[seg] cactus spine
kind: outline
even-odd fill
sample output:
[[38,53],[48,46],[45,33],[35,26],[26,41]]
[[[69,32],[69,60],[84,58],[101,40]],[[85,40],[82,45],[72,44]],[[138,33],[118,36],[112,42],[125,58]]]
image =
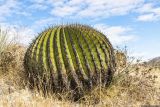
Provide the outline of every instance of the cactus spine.
[[71,24],[73,25],[58,26],[50,28],[41,33],[33,42],[28,49],[25,56],[24,64],[29,81],[32,88],[36,86],[39,90],[41,86],[46,91],[51,89],[52,90],[74,89],[77,88],[81,90],[85,90],[90,89],[95,86],[99,84],[99,77],[103,85],[105,86],[109,84],[112,78],[112,76],[115,70],[115,64],[113,50],[112,46],[107,38],[103,34],[88,26],[76,24]]

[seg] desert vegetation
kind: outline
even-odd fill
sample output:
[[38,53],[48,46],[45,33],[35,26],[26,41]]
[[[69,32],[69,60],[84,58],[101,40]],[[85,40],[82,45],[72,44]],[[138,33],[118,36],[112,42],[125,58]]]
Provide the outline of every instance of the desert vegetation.
[[[150,66],[146,63],[141,63],[137,60],[135,64],[131,62],[134,60],[135,63],[136,59],[132,59],[124,52],[124,53],[120,50],[116,57],[116,70],[109,85],[107,87],[103,87],[103,85],[97,83],[90,91],[86,91],[84,95],[79,99],[75,101],[70,94],[72,93],[71,90],[66,90],[59,93],[50,93],[44,96],[44,91],[43,93],[44,86],[37,86],[43,90],[39,90],[36,88],[30,89],[31,83],[26,81],[27,75],[23,65],[24,61],[25,54],[28,47],[22,45],[14,42],[8,42],[7,38],[11,35],[6,34],[10,31],[4,31],[0,30],[0,59],[0,107],[45,107],[76,107],[74,106],[81,107],[138,107],[144,105],[160,105],[160,66]],[[88,32],[83,29],[85,34],[89,34],[92,32]],[[100,43],[97,48],[101,48]],[[98,39],[94,42],[98,43]],[[69,41],[69,35],[67,35],[68,39]],[[67,42],[65,40],[64,44]],[[115,54],[118,52],[116,50]],[[78,67],[80,70],[80,66],[78,66]],[[64,41],[64,38],[61,39]],[[72,31],[74,30],[70,30],[70,32]],[[88,36],[85,38],[89,38]],[[96,54],[99,52],[95,53]],[[44,81],[39,81],[42,82]]]

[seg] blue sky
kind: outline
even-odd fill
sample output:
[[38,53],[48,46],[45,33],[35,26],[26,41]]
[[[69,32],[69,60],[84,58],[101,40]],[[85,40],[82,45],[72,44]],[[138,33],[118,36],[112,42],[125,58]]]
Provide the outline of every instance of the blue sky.
[[34,37],[40,32],[44,29],[51,25],[66,23],[79,23],[86,24],[90,25],[104,33],[109,39],[114,46],[124,47],[126,45],[128,48],[130,56],[136,56],[137,58],[148,59],[158,56],[160,56],[160,0],[0,0],[0,24],[1,28],[6,29],[9,27],[11,31],[10,34],[14,35],[18,35],[19,41],[20,42],[25,44],[29,44]]

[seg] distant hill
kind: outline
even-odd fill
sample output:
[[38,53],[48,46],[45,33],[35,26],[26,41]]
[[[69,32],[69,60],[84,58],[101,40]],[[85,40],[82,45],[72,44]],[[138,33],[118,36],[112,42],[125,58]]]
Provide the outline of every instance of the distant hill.
[[147,62],[148,65],[155,66],[160,66],[160,57],[155,57],[157,58],[154,58]]

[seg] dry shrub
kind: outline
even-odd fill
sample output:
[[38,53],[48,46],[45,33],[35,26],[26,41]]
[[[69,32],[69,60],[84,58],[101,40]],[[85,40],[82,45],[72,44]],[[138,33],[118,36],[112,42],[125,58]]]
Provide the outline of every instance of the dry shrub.
[[[61,101],[59,100],[55,97],[54,96],[45,98],[41,95],[38,93],[33,93],[35,94],[31,93],[32,92],[28,90],[28,89],[24,89],[22,90],[18,90],[13,93],[7,95],[3,95],[0,100],[0,107],[76,107],[76,106],[78,107],[79,105],[75,103],[68,101]],[[82,107],[84,107],[83,104]]]
[[112,102],[114,106],[119,107],[117,106],[121,107],[123,104],[123,107],[126,107],[131,106],[135,107],[143,105],[147,105],[151,104],[152,105],[156,105],[160,104],[160,83],[159,79],[160,80],[158,76],[160,75],[160,71],[156,71],[155,68],[153,68],[141,66],[138,64],[132,65],[134,64],[130,65],[121,71],[118,72],[120,73],[115,74],[113,83],[111,87],[112,87],[112,90],[116,90],[117,94],[113,97]]
[[2,78],[5,78],[7,83],[14,85],[14,84],[18,86],[22,86],[24,76],[23,71],[24,73],[23,63],[23,59],[26,48],[20,45],[16,44],[10,44],[2,53],[1,51],[0,58],[0,73]]
[[115,57],[116,61],[115,59],[116,63],[116,68],[119,69],[121,67],[126,67],[127,61],[127,55],[122,51],[116,50],[115,53]]
[[144,105],[160,105],[160,70],[155,68],[148,67],[141,65],[138,61],[137,64],[131,64],[131,61],[129,64],[128,62],[125,68],[118,69],[120,70],[115,73],[111,86],[106,89],[107,88],[101,88],[98,86],[93,90],[85,96],[86,101],[83,101],[83,104],[90,105],[98,107],[138,107]]

